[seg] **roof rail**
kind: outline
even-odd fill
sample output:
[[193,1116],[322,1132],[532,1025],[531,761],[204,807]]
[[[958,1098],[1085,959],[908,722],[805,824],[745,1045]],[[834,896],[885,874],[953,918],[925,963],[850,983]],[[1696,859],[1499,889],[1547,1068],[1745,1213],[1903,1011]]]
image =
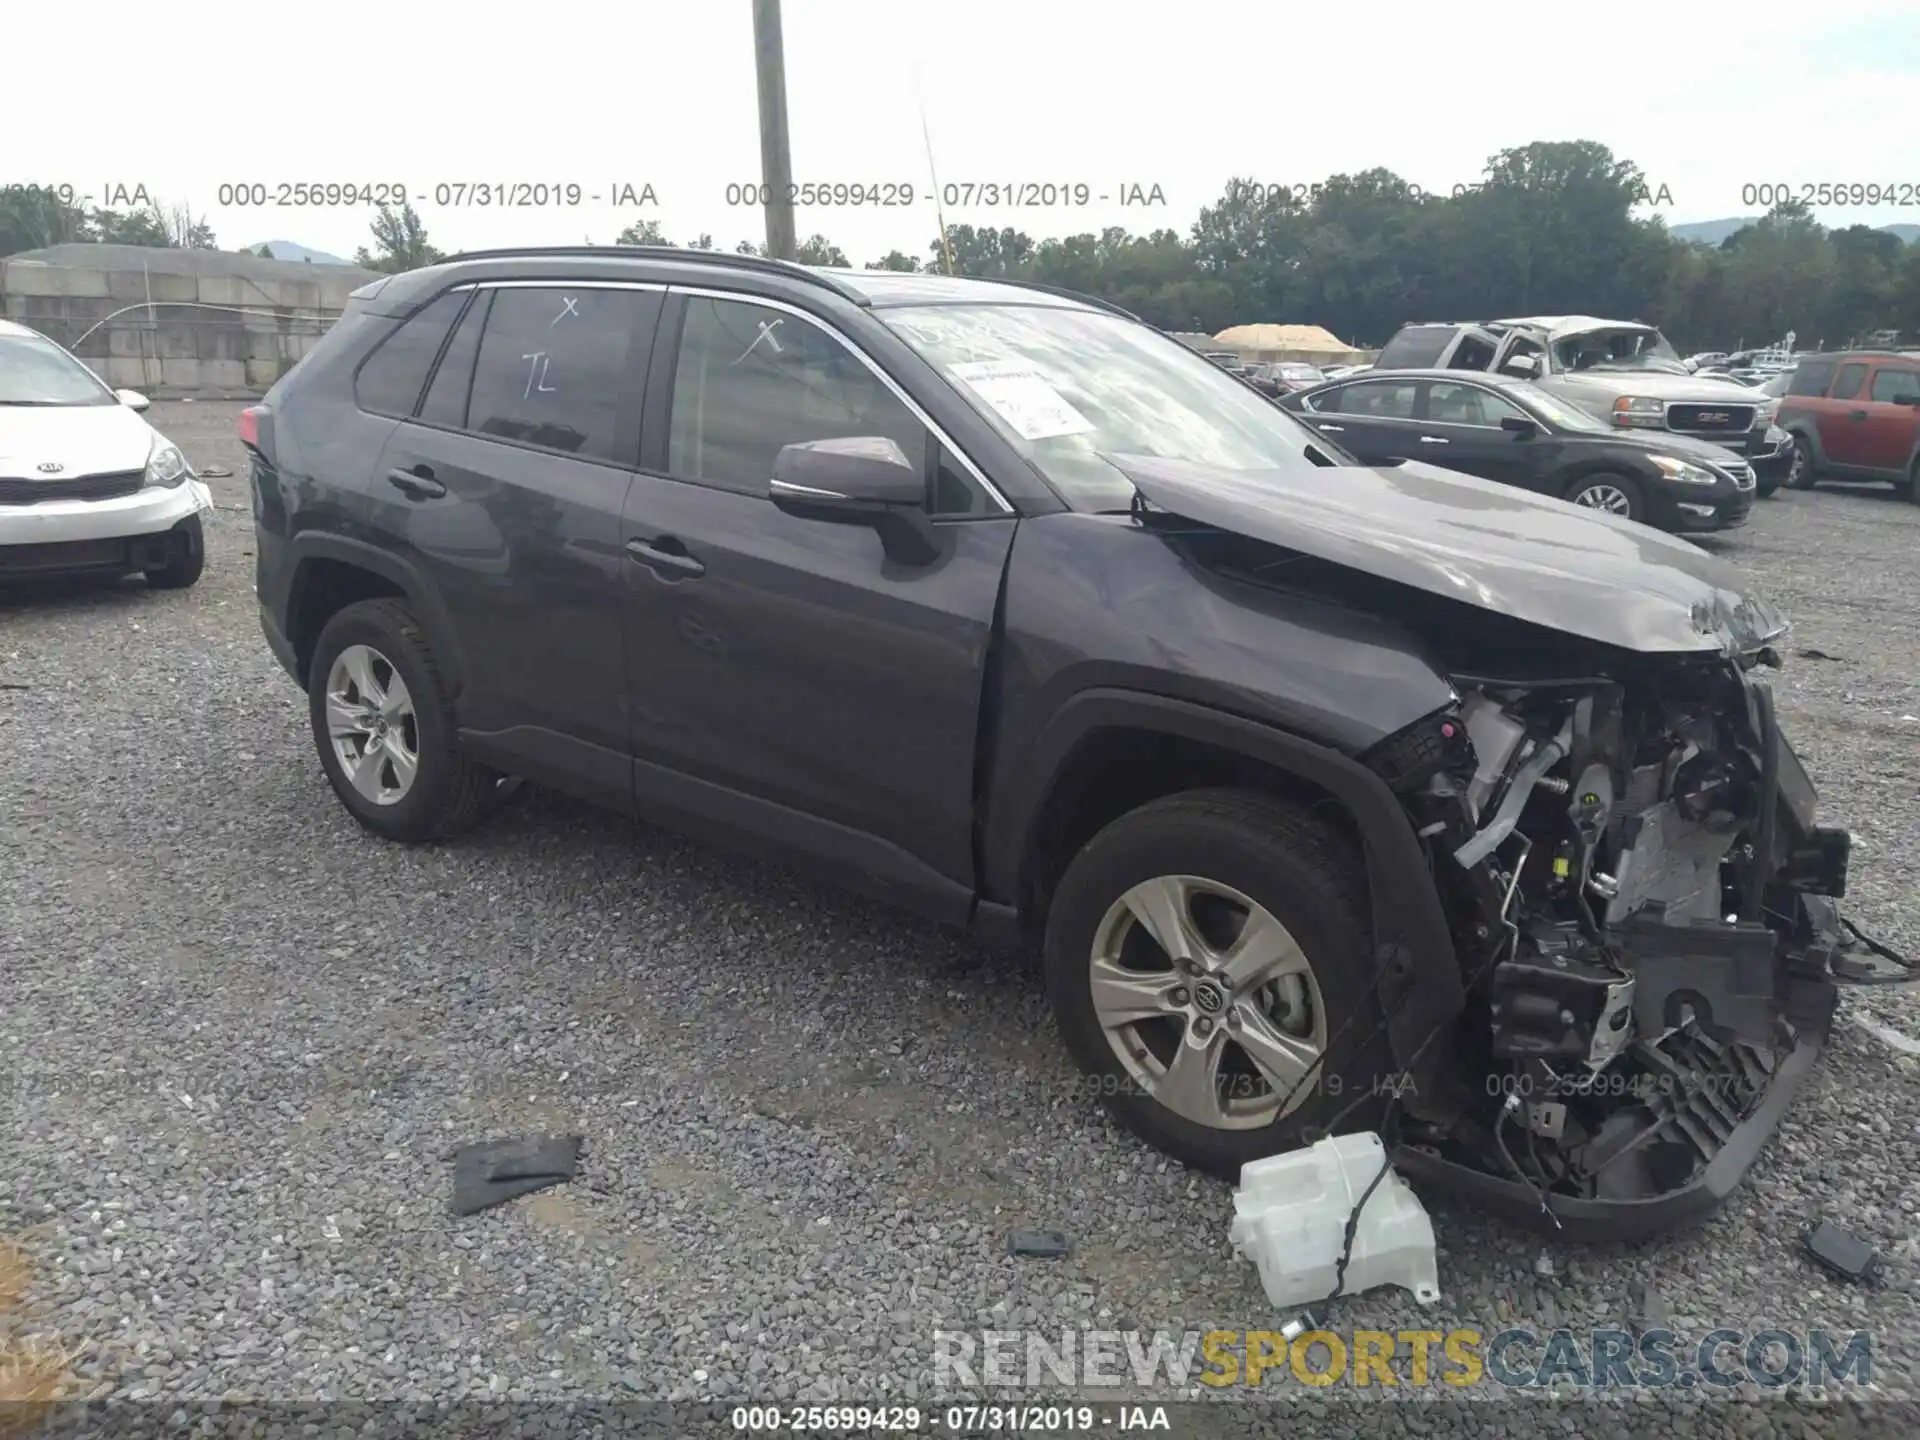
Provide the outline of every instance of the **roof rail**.
[[870,298],[852,286],[810,266],[757,255],[675,246],[580,245],[576,246],[522,246],[460,252],[441,263],[510,258],[623,257],[722,266],[778,275],[819,285],[856,304],[867,307]]
[[1099,297],[1057,286],[1028,280],[993,276],[951,278],[976,278],[985,283],[998,284],[1031,290],[1073,300],[1100,310],[1142,323],[1139,316]]

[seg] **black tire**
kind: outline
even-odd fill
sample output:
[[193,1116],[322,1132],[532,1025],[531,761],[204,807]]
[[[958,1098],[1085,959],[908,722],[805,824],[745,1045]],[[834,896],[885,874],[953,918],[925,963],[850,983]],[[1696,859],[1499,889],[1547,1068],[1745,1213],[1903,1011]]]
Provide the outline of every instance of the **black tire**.
[[1649,507],[1643,490],[1635,480],[1628,476],[1611,473],[1589,473],[1578,478],[1569,485],[1563,497],[1570,503],[1580,504],[1577,497],[1596,486],[1610,486],[1627,501],[1628,511],[1622,515],[1616,511],[1605,511],[1637,522],[1646,523]]
[[[1285,1151],[1315,1138],[1346,1109],[1337,1132],[1364,1130],[1377,1125],[1395,1070],[1374,991],[1364,861],[1357,847],[1298,807],[1250,791],[1205,790],[1182,793],[1143,806],[1107,826],[1070,862],[1052,900],[1045,937],[1044,966],[1049,998],[1065,1043],[1121,1125],[1151,1145],[1202,1171],[1232,1180],[1248,1160]],[[1325,1013],[1327,1044],[1319,1072],[1301,1086],[1298,1106],[1257,1129],[1215,1128],[1191,1121],[1161,1104],[1128,1072],[1100,1024],[1092,994],[1091,969],[1096,938],[1108,910],[1133,886],[1161,875],[1197,876],[1230,886],[1263,907],[1291,932],[1311,963]]]
[[1920,454],[1917,454],[1910,466],[1906,486],[1906,496],[1911,503],[1920,504]]
[[[349,605],[329,619],[317,641],[309,671],[310,722],[323,769],[341,803],[365,828],[389,840],[416,842],[448,838],[471,828],[488,810],[500,792],[500,775],[466,757],[458,747],[457,726],[449,691],[422,626],[403,601],[378,598]],[[342,768],[329,737],[326,713],[328,674],[342,651],[355,644],[368,646],[384,657],[405,684],[413,702],[419,764],[412,785],[398,801],[383,806],[358,793]]]
[[157,589],[182,589],[192,587],[202,575],[205,563],[205,539],[201,518],[195,514],[174,527],[167,536],[168,558],[164,564],[144,570],[144,575],[150,587]]
[[1812,490],[1820,481],[1820,468],[1817,456],[1810,440],[1805,436],[1796,432],[1793,437],[1795,456],[1786,483],[1789,488],[1797,490]]
[[1772,497],[1779,488],[1779,480],[1761,481],[1756,483],[1756,498],[1765,499]]

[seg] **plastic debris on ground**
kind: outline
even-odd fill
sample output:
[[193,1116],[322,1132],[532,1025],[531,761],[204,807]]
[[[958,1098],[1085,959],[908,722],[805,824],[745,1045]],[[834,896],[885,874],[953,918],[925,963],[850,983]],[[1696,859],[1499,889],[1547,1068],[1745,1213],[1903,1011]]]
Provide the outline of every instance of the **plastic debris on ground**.
[[1065,1258],[1070,1252],[1070,1245],[1065,1235],[1057,1231],[1035,1230],[1014,1231],[1009,1238],[1009,1253],[1015,1256],[1038,1258]]
[[470,1215],[575,1178],[582,1139],[578,1136],[525,1137],[467,1145],[455,1153],[452,1210],[457,1215]]
[[[1430,1218],[1409,1184],[1391,1169],[1379,1135],[1365,1132],[1331,1137],[1306,1148],[1249,1162],[1242,1169],[1230,1235],[1237,1252],[1257,1265],[1268,1300],[1281,1309],[1315,1305],[1335,1295],[1351,1295],[1386,1284],[1408,1289],[1421,1305],[1439,1300],[1435,1238]],[[1346,1234],[1358,1205],[1350,1252]]]

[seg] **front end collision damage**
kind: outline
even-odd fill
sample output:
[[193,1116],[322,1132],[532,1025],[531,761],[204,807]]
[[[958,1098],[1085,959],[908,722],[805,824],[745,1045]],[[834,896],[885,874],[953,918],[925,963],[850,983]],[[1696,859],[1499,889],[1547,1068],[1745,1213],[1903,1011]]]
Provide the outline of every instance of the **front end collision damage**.
[[[1200,466],[1124,460],[1144,499],[1134,515],[1198,576],[1269,595],[1266,605],[1332,606],[1395,631],[1451,685],[1448,700],[1350,756],[1378,776],[1419,856],[1382,875],[1377,817],[1367,838],[1372,882],[1437,898],[1449,941],[1397,954],[1377,936],[1380,993],[1400,1066],[1390,1137],[1402,1172],[1520,1224],[1592,1240],[1646,1236],[1704,1219],[1742,1181],[1823,1048],[1843,983],[1906,983],[1913,971],[1839,918],[1850,845],[1845,832],[1817,824],[1815,788],[1779,727],[1763,669],[1776,666],[1785,617],[1743,591],[1742,576],[1684,542],[1426,467],[1316,469],[1303,476],[1223,478]],[[1371,505],[1353,486],[1394,490]]]
[[1644,658],[1606,673],[1560,678],[1456,677],[1462,699],[1366,756],[1392,782],[1420,836],[1451,923],[1468,1006],[1455,1040],[1462,1075],[1449,1104],[1426,1104],[1399,1129],[1396,1162],[1413,1179],[1457,1191],[1510,1220],[1583,1238],[1631,1239],[1705,1218],[1741,1181],[1825,1044],[1841,984],[1906,979],[1905,970],[1873,961],[1845,932],[1835,902],[1845,892],[1846,834],[1814,823],[1815,791],[1775,720],[1770,688],[1747,660]]

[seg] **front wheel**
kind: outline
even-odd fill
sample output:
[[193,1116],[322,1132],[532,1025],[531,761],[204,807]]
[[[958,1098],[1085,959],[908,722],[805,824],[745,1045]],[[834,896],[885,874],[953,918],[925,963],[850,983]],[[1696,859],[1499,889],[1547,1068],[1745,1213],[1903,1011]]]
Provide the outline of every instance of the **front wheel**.
[[1790,471],[1786,482],[1789,488],[1797,490],[1812,490],[1820,479],[1818,461],[1814,454],[1810,440],[1805,435],[1795,434],[1793,441],[1794,449]]
[[1648,506],[1639,487],[1630,477],[1608,474],[1587,476],[1575,481],[1565,496],[1571,503],[1586,508],[1592,508],[1635,521],[1645,521]]
[[1378,1120],[1393,1068],[1374,993],[1363,861],[1356,847],[1298,808],[1251,791],[1192,791],[1148,804],[1107,826],[1068,865],[1049,910],[1044,960],[1050,1000],[1067,1047],[1119,1122],[1145,1141],[1193,1167],[1232,1180],[1247,1161],[1297,1147],[1339,1119],[1338,1129],[1364,1129]]
[[167,558],[162,564],[145,569],[143,573],[150,587],[157,589],[184,589],[195,585],[203,573],[205,561],[205,539],[201,518],[196,514],[178,525],[166,535]]

